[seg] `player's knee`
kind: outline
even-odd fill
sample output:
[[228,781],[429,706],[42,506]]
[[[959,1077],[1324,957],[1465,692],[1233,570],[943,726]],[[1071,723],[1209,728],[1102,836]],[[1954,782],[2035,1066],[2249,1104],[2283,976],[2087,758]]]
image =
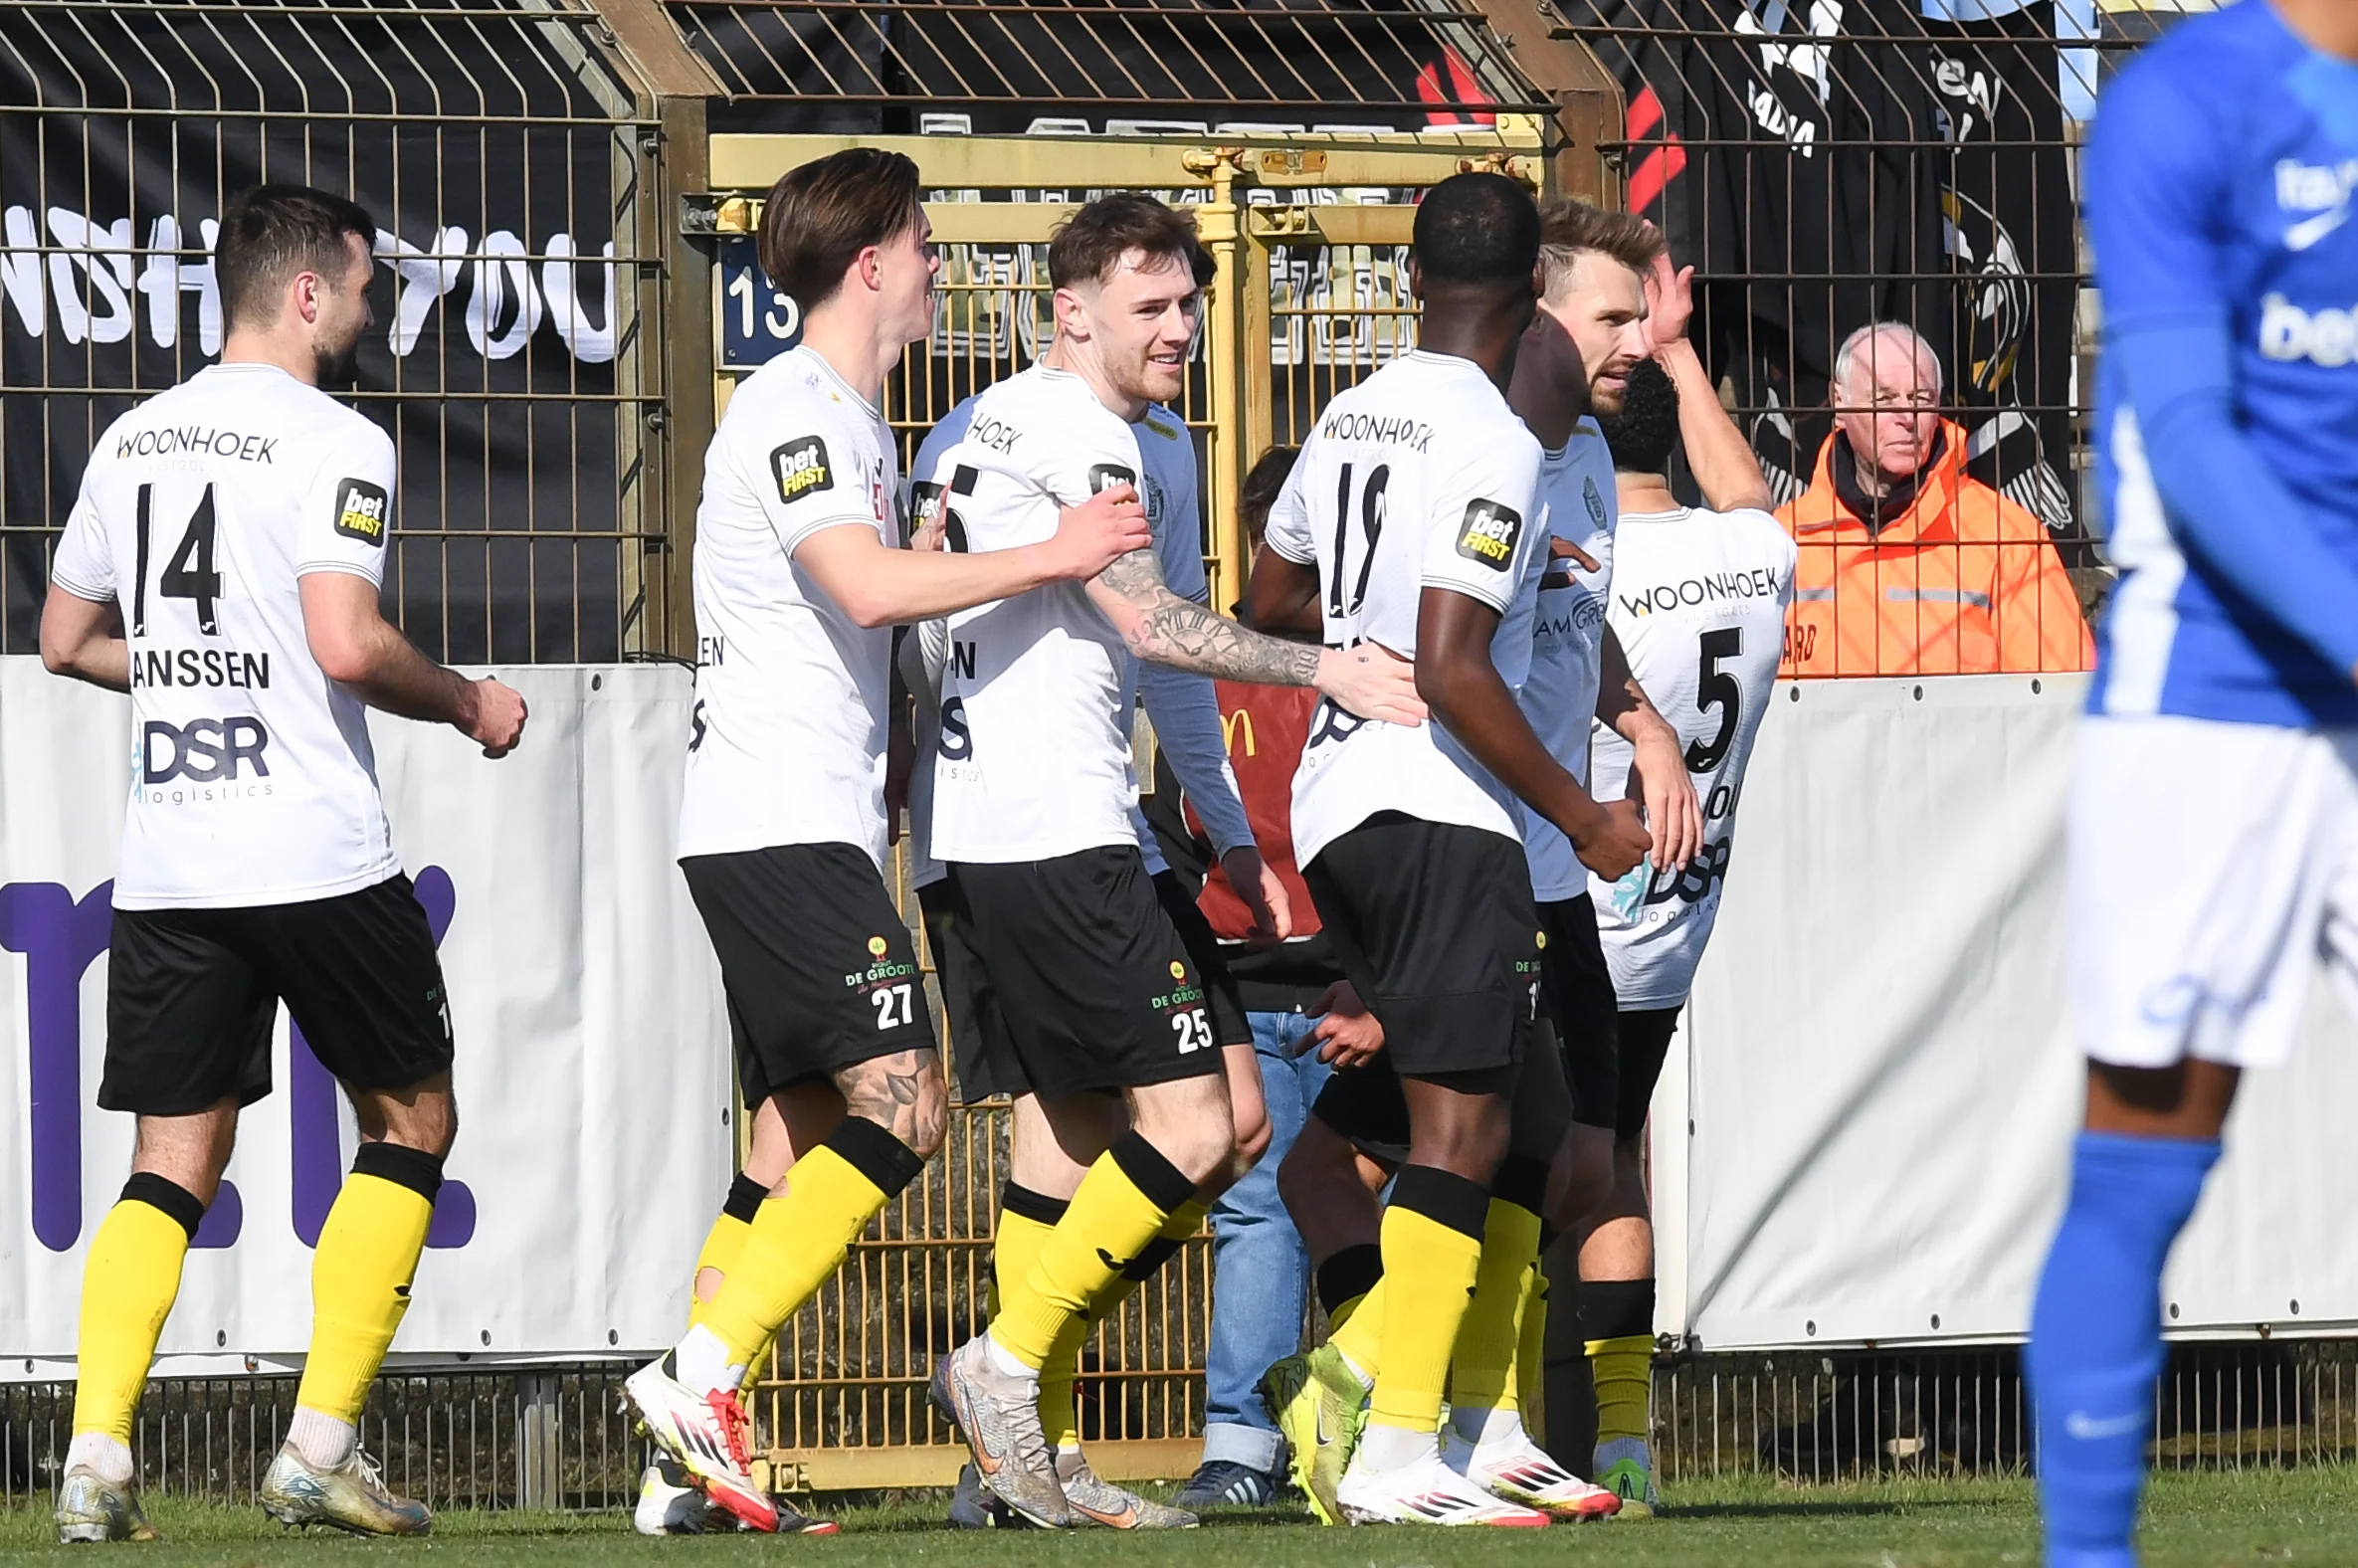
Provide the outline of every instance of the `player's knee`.
[[848,1076],[841,1085],[846,1112],[881,1126],[920,1158],[927,1158],[939,1150],[946,1131],[947,1099],[944,1084],[928,1054],[923,1064],[869,1063]]
[[1559,1230],[1574,1230],[1604,1206],[1616,1190],[1613,1147],[1608,1137],[1593,1135],[1596,1130],[1577,1126],[1558,1156],[1550,1184],[1550,1206],[1545,1218]]
[[1317,1217],[1324,1212],[1323,1195],[1331,1190],[1339,1172],[1344,1181],[1350,1178],[1351,1149],[1313,1117],[1307,1122],[1277,1166],[1276,1179],[1279,1198],[1298,1229],[1314,1227]]
[[1268,1151],[1273,1140],[1273,1132],[1265,1107],[1240,1115],[1233,1121],[1232,1180],[1239,1179],[1255,1167]]

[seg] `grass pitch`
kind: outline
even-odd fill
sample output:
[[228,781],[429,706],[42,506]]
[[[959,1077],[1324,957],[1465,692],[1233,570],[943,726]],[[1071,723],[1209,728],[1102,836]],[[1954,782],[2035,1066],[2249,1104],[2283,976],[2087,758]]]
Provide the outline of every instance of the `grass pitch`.
[[[1673,1568],[1792,1568],[1823,1564],[1872,1568],[1959,1568],[2038,1563],[2034,1486],[2028,1481],[1883,1482],[1803,1488],[1750,1479],[1679,1487],[1676,1510],[1652,1522],[1506,1531],[1378,1528],[1322,1530],[1299,1516],[1278,1512],[1216,1513],[1200,1531],[1120,1538],[1104,1531],[960,1533],[940,1527],[938,1501],[832,1511],[845,1528],[836,1538],[720,1537],[645,1540],[630,1533],[626,1516],[444,1512],[427,1541],[362,1541],[321,1531],[290,1535],[252,1509],[186,1505],[159,1498],[149,1513],[167,1539],[156,1546],[78,1549],[90,1557],[129,1554],[143,1568],[247,1568],[404,1558],[415,1568],[610,1568],[667,1562],[711,1568],[791,1558],[833,1568],[1054,1568],[1121,1564],[1152,1568],[1247,1564],[1252,1568],[1466,1568],[1568,1561]],[[2358,1565],[2358,1470],[2329,1469],[2159,1476],[2150,1496],[2144,1540],[2146,1568],[2220,1568],[2271,1562]],[[0,1513],[0,1564],[58,1559],[46,1508]]]

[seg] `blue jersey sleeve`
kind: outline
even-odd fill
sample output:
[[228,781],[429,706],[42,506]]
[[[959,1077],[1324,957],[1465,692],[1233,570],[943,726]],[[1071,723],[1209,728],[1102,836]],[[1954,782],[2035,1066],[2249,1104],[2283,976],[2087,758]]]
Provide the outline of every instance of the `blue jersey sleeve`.
[[2297,499],[2242,434],[2237,409],[2233,311],[2221,252],[2230,213],[2222,155],[2236,133],[2181,76],[2204,63],[2197,53],[2182,50],[2132,66],[2107,95],[2090,143],[2086,171],[2086,216],[2102,301],[2107,375],[2136,417],[2153,478],[2178,542],[2214,579],[2232,588],[2342,672],[2358,669],[2358,573],[2328,546],[2314,511]]

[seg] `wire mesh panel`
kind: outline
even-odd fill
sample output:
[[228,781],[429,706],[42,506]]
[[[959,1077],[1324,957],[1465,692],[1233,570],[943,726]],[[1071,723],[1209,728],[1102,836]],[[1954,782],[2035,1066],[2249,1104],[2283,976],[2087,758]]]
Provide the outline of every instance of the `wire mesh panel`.
[[385,592],[406,630],[432,653],[459,661],[613,660],[643,645],[646,601],[661,598],[663,512],[644,435],[662,400],[652,310],[656,143],[650,103],[609,56],[603,23],[580,1],[423,0],[373,6],[28,0],[0,10],[0,652],[31,651],[48,558],[96,435],[138,399],[182,380],[220,353],[224,326],[211,256],[221,210],[235,192],[263,181],[313,184],[357,198],[377,222],[374,325],[361,342],[356,406],[392,434],[401,457],[397,528]]
[[[671,17],[726,86],[734,101],[721,122],[736,128],[913,131],[917,113],[954,113],[968,130],[1016,132],[1041,124],[1119,131],[1143,125],[1205,129],[1204,118],[1283,120],[1300,130],[1319,118],[1386,124],[1472,119],[1505,108],[1536,112],[1547,105],[1501,58],[1477,8],[1444,3],[1404,6],[1353,0],[1262,0],[1214,6],[1185,0],[1113,5],[1086,0],[1028,5],[997,0],[928,0],[883,7],[846,0],[669,0]],[[1129,124],[1090,124],[1112,114]]]
[[[2003,569],[2068,571],[2082,609],[2092,609],[2109,583],[2091,527],[2088,438],[2094,306],[2075,215],[2078,150],[2099,85],[2175,8],[2109,0],[2100,11],[2044,0],[1983,6],[1909,0],[1566,0],[1558,35],[1583,41],[1619,80],[1628,102],[1626,139],[1617,151],[1628,206],[1662,226],[1677,259],[1698,269],[1692,340],[1760,456],[1774,491],[1802,520],[1803,591],[1835,595],[1837,581],[1812,582],[1813,565],[1852,562],[1851,546],[1906,543],[1917,496],[1984,487],[1948,509],[1967,542],[1987,532],[2015,549]],[[1803,675],[1940,673],[1943,668],[2076,669],[2085,653],[2071,603],[2013,593],[2023,641],[1991,654],[1940,644],[1960,596],[2013,594],[1984,582],[1907,576],[1910,566],[1861,578],[1856,591],[1874,601],[1869,643],[1793,650]],[[1904,322],[1928,346],[1936,374],[1911,377],[1890,339],[1855,343],[1853,334],[1874,321]],[[1942,417],[1936,433],[1900,451],[1892,418],[1917,403]],[[1867,525],[1855,541],[1833,525],[1838,490]],[[1815,624],[1805,603],[1796,639]]]

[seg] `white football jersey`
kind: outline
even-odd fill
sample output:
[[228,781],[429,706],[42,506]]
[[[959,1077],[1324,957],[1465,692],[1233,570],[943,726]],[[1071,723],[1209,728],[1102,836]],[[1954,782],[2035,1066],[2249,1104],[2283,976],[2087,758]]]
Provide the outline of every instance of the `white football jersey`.
[[307,646],[298,579],[314,572],[341,572],[381,584],[392,518],[396,453],[386,433],[356,412],[272,365],[213,365],[119,417],[97,442],[51,571],[56,585],[84,600],[118,603],[129,643],[133,770],[113,902],[119,908],[228,907],[313,900],[374,886],[399,872],[378,787],[362,701],[322,674]]
[[[1201,603],[1209,599],[1209,589],[1202,552],[1198,469],[1193,441],[1179,415],[1158,405],[1149,407],[1132,427],[1141,462],[1139,490],[1167,585],[1178,595]],[[913,885],[924,886],[946,874],[932,851],[932,806],[939,737],[939,672],[947,666],[947,621],[933,621],[911,633],[920,639],[921,663],[933,680],[916,693],[914,733],[916,753],[909,794],[909,847]],[[970,503],[947,492],[959,479],[955,463],[945,473],[942,459],[967,436],[981,394],[965,399],[927,434],[911,469],[911,515],[922,522],[938,507],[947,508],[950,548],[968,549],[964,510]],[[1136,806],[1133,781],[1131,818],[1150,876],[1167,869],[1159,844]],[[1137,681],[1137,663],[1131,659],[1122,699],[1125,712]]]
[[[1683,871],[1658,874],[1645,862],[1614,884],[1591,879],[1603,943],[1621,1007],[1658,1010],[1683,1004],[1716,915],[1729,857],[1743,773],[1774,685],[1793,591],[1796,544],[1769,513],[1748,509],[1722,513],[1696,508],[1622,516],[1609,616],[1642,689],[1676,731],[1704,817],[1704,848]],[[1633,754],[1628,741],[1599,724],[1595,743],[1596,790],[1602,799],[1626,795]]]
[[[1531,565],[1546,536],[1533,515],[1541,450],[1484,372],[1468,359],[1418,350],[1392,361],[1337,397],[1321,413],[1269,519],[1267,542],[1277,555],[1319,571],[1325,643],[1343,649],[1369,641],[1413,660],[1421,595],[1428,585],[1467,594],[1502,613],[1491,656],[1508,688],[1520,688],[1530,669],[1537,576]],[[1293,785],[1292,818],[1297,863],[1307,865],[1331,841],[1382,811],[1474,827],[1520,840],[1520,805],[1436,721],[1411,728],[1357,717],[1320,701]]]
[[[1562,538],[1582,548],[1599,566],[1594,572],[1543,552],[1533,563],[1538,578],[1531,672],[1519,694],[1520,705],[1538,738],[1566,769],[1585,784],[1589,774],[1591,729],[1598,704],[1608,592],[1613,579],[1617,499],[1611,454],[1595,421],[1583,418],[1561,451],[1543,454],[1539,492],[1544,538]],[[1588,877],[1566,835],[1526,804],[1522,809],[1525,852],[1537,900],[1544,902],[1573,898],[1587,891]]]
[[882,868],[887,842],[884,795],[891,629],[860,627],[792,560],[796,548],[821,529],[848,525],[870,529],[887,547],[900,544],[896,447],[879,412],[811,348],[797,346],[739,383],[707,451],[692,555],[693,595],[698,634],[696,699],[689,734],[679,849],[682,858],[799,844],[844,843],[860,847]]
[[[1137,671],[1120,636],[1088,599],[1083,583],[1053,583],[952,615],[933,781],[931,854],[948,863],[1005,863],[1043,860],[1139,839],[1129,733]],[[1182,546],[1193,559],[1193,587],[1202,591],[1201,548],[1192,531],[1169,527],[1173,494],[1143,478],[1141,431],[1104,406],[1080,376],[1041,364],[992,385],[971,401],[964,430],[922,462],[928,501],[946,507],[954,544],[979,551],[1028,545],[1054,536],[1061,511],[1115,484],[1133,485],[1150,508],[1161,505],[1157,545]],[[1172,460],[1182,445],[1191,474],[1194,454],[1182,431],[1177,442],[1146,436]],[[1168,548],[1161,551],[1167,576],[1175,563]],[[1173,591],[1186,594],[1191,583],[1174,579]]]

